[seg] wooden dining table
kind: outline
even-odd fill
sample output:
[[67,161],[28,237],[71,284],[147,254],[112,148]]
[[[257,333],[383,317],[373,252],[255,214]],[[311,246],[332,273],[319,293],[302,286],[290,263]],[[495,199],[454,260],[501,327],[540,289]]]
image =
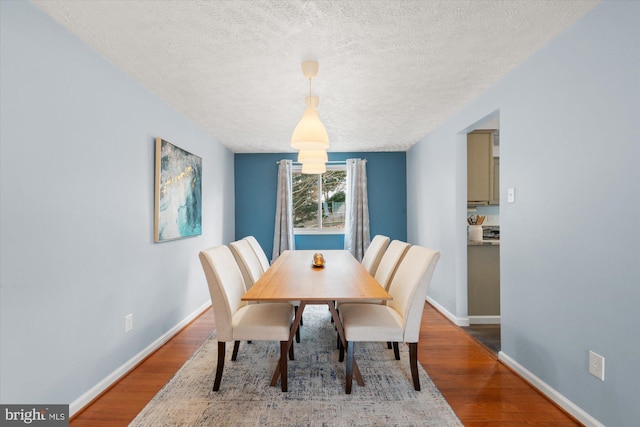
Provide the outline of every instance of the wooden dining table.
[[[242,297],[242,301],[269,302],[278,302],[301,301],[292,325],[288,345],[288,349],[292,345],[294,337],[299,326],[305,306],[311,304],[327,304],[343,347],[347,348],[343,327],[335,307],[335,302],[345,301],[360,302],[389,300],[393,298],[356,259],[351,253],[345,250],[330,250],[322,251],[325,262],[323,267],[317,267],[313,265],[314,254],[319,251],[307,250],[289,250],[283,252],[268,269]],[[354,359],[353,366],[353,374],[360,386],[364,386],[364,382]],[[279,376],[280,367],[278,365],[273,375],[270,385],[275,386]]]

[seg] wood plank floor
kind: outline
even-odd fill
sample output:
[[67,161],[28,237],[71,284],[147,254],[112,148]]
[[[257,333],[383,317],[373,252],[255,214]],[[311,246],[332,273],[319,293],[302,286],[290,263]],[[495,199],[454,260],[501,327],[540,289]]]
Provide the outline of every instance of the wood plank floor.
[[[419,361],[422,365],[465,426],[510,426],[525,425],[548,426],[573,426],[580,425],[497,360],[493,354],[460,328],[449,321],[430,305],[426,303],[422,321],[419,349]],[[97,399],[84,410],[71,419],[70,425],[74,427],[89,426],[126,426],[144,407],[159,390],[200,346],[210,334],[215,326],[212,310],[209,309]]]

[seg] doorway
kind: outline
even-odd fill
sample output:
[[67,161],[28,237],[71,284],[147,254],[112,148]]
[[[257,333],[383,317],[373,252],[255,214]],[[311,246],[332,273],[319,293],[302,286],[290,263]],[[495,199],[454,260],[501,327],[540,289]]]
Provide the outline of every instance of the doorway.
[[467,251],[467,310],[470,325],[462,328],[496,355],[501,350],[500,329],[500,178],[500,119],[496,112],[467,132],[467,224],[468,228]]

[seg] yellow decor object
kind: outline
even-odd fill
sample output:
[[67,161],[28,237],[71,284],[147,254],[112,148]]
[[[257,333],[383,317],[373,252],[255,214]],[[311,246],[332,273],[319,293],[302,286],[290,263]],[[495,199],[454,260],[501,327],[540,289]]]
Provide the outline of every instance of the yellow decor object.
[[313,265],[317,267],[323,267],[325,263],[325,261],[322,253],[315,253],[313,257]]

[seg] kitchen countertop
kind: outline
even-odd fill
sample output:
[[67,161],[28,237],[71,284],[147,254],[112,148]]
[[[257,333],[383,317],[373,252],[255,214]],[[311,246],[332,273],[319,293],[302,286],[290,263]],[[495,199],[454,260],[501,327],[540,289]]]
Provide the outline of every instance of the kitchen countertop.
[[499,246],[501,241],[497,240],[484,240],[482,241],[468,241],[468,246]]

